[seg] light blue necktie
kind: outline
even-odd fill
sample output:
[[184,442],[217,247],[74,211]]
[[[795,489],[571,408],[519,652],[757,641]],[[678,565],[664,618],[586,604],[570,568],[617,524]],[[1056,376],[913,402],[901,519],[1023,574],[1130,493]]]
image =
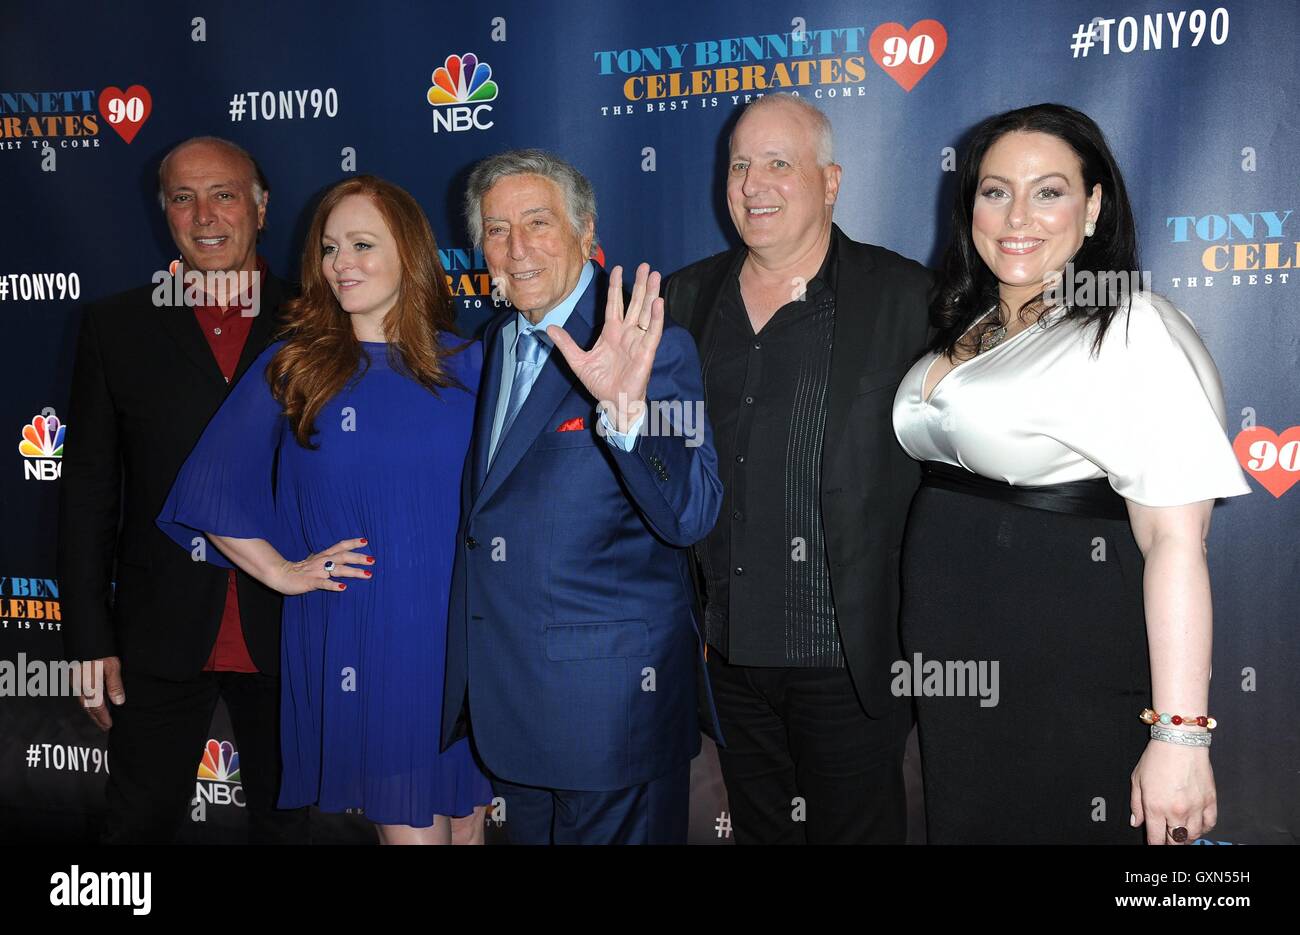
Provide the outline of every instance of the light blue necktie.
[[516,367],[511,387],[507,408],[498,440],[498,451],[524,402],[536,378],[543,356],[544,347],[534,328],[519,332],[515,347]]

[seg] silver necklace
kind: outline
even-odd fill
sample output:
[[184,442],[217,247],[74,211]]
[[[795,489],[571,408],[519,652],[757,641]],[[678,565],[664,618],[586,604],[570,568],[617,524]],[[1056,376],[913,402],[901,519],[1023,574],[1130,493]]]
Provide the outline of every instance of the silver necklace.
[[1003,322],[996,327],[985,332],[980,336],[978,349],[979,353],[987,352],[1001,344],[1007,338],[1007,327]]

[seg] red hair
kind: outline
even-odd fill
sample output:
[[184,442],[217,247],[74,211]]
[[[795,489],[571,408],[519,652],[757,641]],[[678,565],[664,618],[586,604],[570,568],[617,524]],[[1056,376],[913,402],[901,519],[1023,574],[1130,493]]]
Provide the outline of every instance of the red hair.
[[301,264],[302,295],[286,303],[286,324],[281,333],[287,343],[274,355],[266,373],[273,395],[280,403],[300,445],[311,449],[315,418],[328,401],[339,393],[356,372],[364,350],[354,333],[348,313],[341,308],[322,272],[322,242],[325,224],[331,212],[347,196],[358,194],[371,198],[394,238],[402,272],[396,305],[385,316],[383,327],[390,357],[409,376],[436,394],[439,388],[458,384],[446,372],[445,359],[449,352],[442,346],[438,333],[454,329],[452,298],[431,228],[418,202],[403,188],[374,176],[362,175],[339,182],[326,192],[315,212],[304,245]]

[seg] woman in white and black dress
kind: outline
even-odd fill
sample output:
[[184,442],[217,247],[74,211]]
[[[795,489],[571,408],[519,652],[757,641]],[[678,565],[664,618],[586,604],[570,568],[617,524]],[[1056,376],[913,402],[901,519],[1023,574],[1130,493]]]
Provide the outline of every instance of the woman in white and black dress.
[[[1135,228],[1123,181],[1101,131],[1087,115],[1061,105],[1037,105],[989,118],[974,131],[960,170],[952,233],[931,314],[936,337],[898,389],[893,419],[900,443],[923,464],[923,482],[911,508],[903,555],[903,643],[908,661],[997,663],[997,705],[982,706],[978,697],[922,696],[917,701],[929,840],[933,843],[1178,843],[1195,840],[1216,823],[1215,786],[1205,739],[1211,650],[1211,596],[1204,544],[1215,499],[1250,492],[1224,433],[1224,402],[1217,370],[1191,322],[1164,298],[1146,293],[1098,296],[1099,273],[1138,271]],[[1138,717],[1147,708],[1191,723],[1145,726]],[[1064,304],[1057,274],[1072,276],[1079,302]]]

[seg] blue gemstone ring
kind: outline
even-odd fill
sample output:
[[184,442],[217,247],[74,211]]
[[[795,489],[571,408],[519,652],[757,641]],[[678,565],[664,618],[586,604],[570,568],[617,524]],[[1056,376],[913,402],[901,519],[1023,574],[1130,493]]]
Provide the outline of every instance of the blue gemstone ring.
[[335,563],[331,560],[327,560],[324,564],[323,568],[327,575],[332,577],[332,573],[335,567]]

